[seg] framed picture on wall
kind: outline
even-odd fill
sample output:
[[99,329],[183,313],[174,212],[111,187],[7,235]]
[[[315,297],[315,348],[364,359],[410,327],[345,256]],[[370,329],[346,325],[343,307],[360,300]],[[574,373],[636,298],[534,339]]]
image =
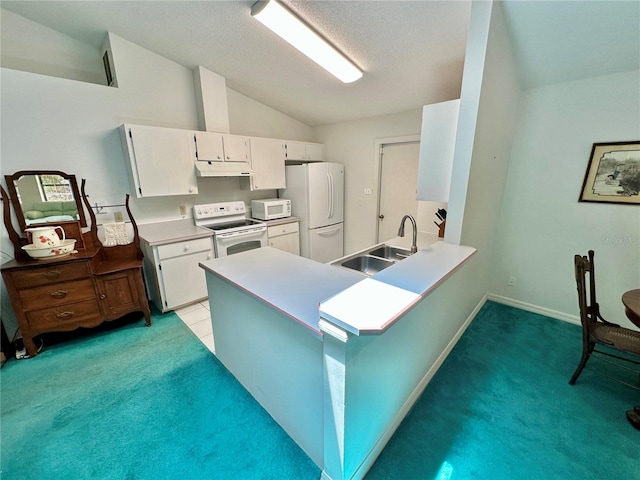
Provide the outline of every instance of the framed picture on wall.
[[579,202],[595,202],[640,205],[640,141],[633,141],[629,142],[594,143],[591,152],[581,191]]

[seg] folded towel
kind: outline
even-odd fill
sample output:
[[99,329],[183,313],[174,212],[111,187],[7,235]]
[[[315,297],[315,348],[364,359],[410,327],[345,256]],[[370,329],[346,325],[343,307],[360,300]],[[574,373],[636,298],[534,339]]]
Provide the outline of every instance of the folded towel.
[[103,224],[105,236],[105,240],[103,244],[105,246],[125,245],[130,243],[127,233],[126,228],[125,222],[117,222],[115,223]]

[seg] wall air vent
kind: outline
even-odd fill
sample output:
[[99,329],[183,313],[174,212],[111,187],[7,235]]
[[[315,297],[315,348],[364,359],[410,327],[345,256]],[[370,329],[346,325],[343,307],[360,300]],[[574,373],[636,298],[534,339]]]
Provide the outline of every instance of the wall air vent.
[[114,86],[114,79],[111,68],[111,63],[109,59],[108,50],[106,50],[102,58],[106,76],[107,86]]

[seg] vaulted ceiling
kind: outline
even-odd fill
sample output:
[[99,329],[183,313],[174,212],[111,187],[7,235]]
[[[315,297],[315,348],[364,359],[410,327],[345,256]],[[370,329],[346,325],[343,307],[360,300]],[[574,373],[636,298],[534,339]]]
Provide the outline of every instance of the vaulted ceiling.
[[[294,50],[251,17],[250,10],[254,0],[212,1],[3,1],[1,7],[99,49],[107,30],[189,68],[200,65],[225,77],[228,87],[312,126],[405,111],[459,97],[471,3],[467,1],[322,1],[281,0],[311,24],[365,71],[363,78],[351,84],[343,84]],[[524,87],[531,87],[640,68],[640,1],[542,1],[504,1],[504,11]]]

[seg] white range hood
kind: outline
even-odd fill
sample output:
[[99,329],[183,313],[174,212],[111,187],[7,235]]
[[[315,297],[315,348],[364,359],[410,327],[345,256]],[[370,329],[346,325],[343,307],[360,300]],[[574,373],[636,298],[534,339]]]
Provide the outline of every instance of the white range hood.
[[252,174],[252,170],[250,165],[239,165],[236,163],[202,161],[201,161],[195,161],[196,175],[199,177],[250,177]]
[[197,177],[234,177],[243,176],[248,177],[252,175],[249,150],[246,138],[230,134],[226,82],[225,78],[198,65],[194,70],[195,97],[201,131],[193,134],[192,139],[196,158],[195,167]]

